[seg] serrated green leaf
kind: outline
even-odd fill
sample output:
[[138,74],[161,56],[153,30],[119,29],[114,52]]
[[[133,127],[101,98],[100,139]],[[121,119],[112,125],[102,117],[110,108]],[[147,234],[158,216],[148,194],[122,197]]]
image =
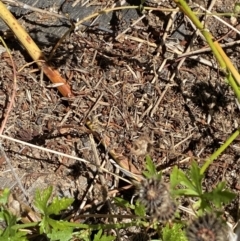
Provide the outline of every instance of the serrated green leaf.
[[200,169],[195,161],[193,161],[191,165],[190,171],[190,175],[191,179],[195,186],[196,190],[196,193],[197,191],[200,196],[202,193],[202,180],[204,176],[200,174]]
[[17,219],[16,216],[15,216],[8,211],[7,210],[3,210],[3,213],[2,211],[4,219],[8,226],[12,226],[16,223]]
[[187,189],[176,189],[178,190],[174,190],[171,192],[173,195],[174,196],[182,196],[182,195],[194,197],[199,197],[198,191],[197,193],[195,190]]
[[158,174],[155,166],[150,156],[148,154],[146,157],[146,163],[145,168],[146,166],[146,171],[143,171],[143,175],[147,178],[149,178],[156,177]]
[[179,185],[178,177],[177,175],[178,171],[178,167],[176,166],[174,166],[172,171],[170,175],[170,186],[171,190],[175,189],[177,185]]
[[214,190],[220,192],[218,191],[223,191],[226,187],[226,182],[222,181],[224,182],[219,182],[215,188]]
[[100,229],[96,235],[95,233],[94,240],[92,241],[110,241],[115,240],[116,237],[112,236],[110,236],[102,235],[102,230]]
[[171,187],[174,188],[178,185],[180,184],[187,187],[189,189],[198,193],[195,187],[191,181],[184,172],[176,167],[174,167],[172,172],[170,176]]
[[208,200],[207,200],[202,197],[198,202],[193,205],[194,210],[198,210],[197,212],[199,216],[203,215],[204,213],[209,212],[209,214],[212,210],[211,204],[210,204]]
[[23,241],[27,240],[25,236],[26,236],[27,232],[25,232],[13,229],[12,227],[17,223],[17,217],[13,215],[9,212],[6,210],[2,211],[5,222],[7,223],[7,227],[1,232],[0,239],[1,240],[22,241]]
[[94,241],[100,240],[100,239],[102,235],[102,229],[100,229],[97,234],[94,235]]
[[53,189],[53,187],[49,187],[41,191],[40,190],[36,190],[35,196],[34,199],[34,204],[36,208],[38,208],[41,213],[46,215],[47,213],[46,214],[47,208],[47,204],[51,196]]
[[0,196],[0,205],[4,205],[7,204],[9,195],[10,195],[10,191],[7,187],[6,189],[4,189]]
[[77,233],[74,233],[74,238],[77,238],[82,241],[92,241],[91,237],[90,239],[91,234],[91,230],[89,229],[85,229],[87,230],[81,230]]
[[66,210],[74,201],[74,199],[72,198],[63,198],[59,199],[58,197],[54,197],[52,203],[47,207],[47,211],[48,215],[54,214],[56,215],[60,214],[60,213],[62,210]]
[[222,204],[229,204],[236,196],[237,195],[227,190],[224,190],[226,183],[225,182],[221,182],[216,186],[217,187],[210,192],[206,193],[203,194],[203,198],[213,203],[217,208],[221,208],[222,206]]
[[0,236],[0,241],[9,241],[7,240],[12,241],[28,241],[28,239],[26,237],[27,232],[17,232],[14,236],[6,238],[7,237]]
[[135,206],[131,204],[127,201],[119,197],[114,197],[114,200],[115,204],[121,207],[133,209],[135,208]]
[[64,241],[69,241],[72,237],[73,233],[73,229],[71,228],[66,228],[63,230],[52,230],[52,233],[48,233],[47,236],[52,241],[59,241],[57,240]]
[[49,220],[50,218],[48,216],[44,216],[39,224],[40,230],[40,234],[45,233],[49,233],[51,229],[49,225]]
[[137,201],[135,206],[135,210],[134,211],[135,215],[142,217],[146,216],[146,213],[144,205],[142,204],[138,201]]
[[70,223],[66,221],[60,220],[60,221],[49,218],[48,220],[49,226],[50,224],[52,228],[56,230],[64,230],[67,226],[68,228]]
[[17,232],[17,230],[12,229],[12,226],[15,225],[17,221],[17,217],[11,214],[11,213],[6,210],[3,211],[3,216],[5,221],[7,224],[7,226],[2,235],[4,236],[2,237],[14,237]]
[[182,229],[183,229],[183,225],[182,224],[174,223],[170,228],[170,225],[168,224],[163,228],[162,235],[163,241],[187,241],[186,235]]

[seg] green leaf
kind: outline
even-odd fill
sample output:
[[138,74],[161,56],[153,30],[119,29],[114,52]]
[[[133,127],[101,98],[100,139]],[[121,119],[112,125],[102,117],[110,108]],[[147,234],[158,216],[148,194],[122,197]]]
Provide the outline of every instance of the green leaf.
[[144,8],[143,5],[144,4],[146,0],[141,0],[141,2],[139,6],[139,11],[142,12]]
[[173,190],[170,192],[174,195],[172,196],[181,196],[185,195],[183,196],[199,197],[199,195],[195,190],[187,189],[176,189],[178,190]]
[[202,193],[202,180],[204,176],[200,174],[200,169],[195,161],[193,161],[191,165],[190,171],[190,175],[191,179],[195,186],[196,190],[200,196]]
[[135,207],[135,206],[131,204],[127,201],[119,197],[114,197],[114,201],[116,205],[121,206],[119,207],[129,208],[133,210]]
[[51,226],[53,229],[58,230],[64,230],[67,226],[68,228],[70,224],[72,224],[66,221],[60,220],[60,221],[49,218],[48,221],[48,222]]
[[40,230],[40,234],[45,233],[49,233],[51,230],[49,223],[49,219],[51,219],[47,216],[43,216],[43,217],[40,223],[39,224]]
[[142,204],[138,201],[137,200],[136,204],[134,212],[135,212],[135,215],[142,217],[146,216],[146,213],[144,205]]
[[148,178],[153,178],[153,177],[158,179],[161,180],[161,173],[158,173],[156,169],[156,167],[151,158],[148,154],[146,157],[146,163],[145,165],[146,171],[144,171],[142,172],[145,177]]
[[96,235],[95,233],[94,240],[92,241],[95,241],[100,240],[102,233],[102,229],[100,229]]
[[39,223],[40,222],[29,222],[31,223],[17,224],[13,225],[12,228],[16,230],[19,229],[28,229],[32,227],[36,227]]
[[188,189],[193,191],[194,193],[198,193],[195,187],[192,182],[183,171],[179,169],[175,166],[172,171],[170,177],[171,187],[174,188],[178,185],[180,184],[187,187]]
[[142,173],[146,176],[144,177],[150,178],[154,176],[156,176],[157,172],[156,168],[150,156],[148,154],[146,157],[146,163],[145,167],[147,171],[145,171]]
[[91,236],[90,238],[91,234],[91,230],[89,229],[84,230],[86,229],[82,230],[78,231],[80,232],[74,233],[74,238],[79,238],[75,240],[88,241],[92,241]]
[[211,203],[207,200],[204,198],[204,194],[199,201],[195,203],[194,204],[193,206],[194,210],[198,210],[197,212],[199,216],[203,215],[204,213],[209,212],[209,213],[213,211],[212,210]]
[[[189,178],[183,171],[179,169],[175,166],[170,176],[171,190],[172,188],[174,194],[177,195],[196,196],[200,196],[202,193],[202,180],[204,176],[200,174],[200,169],[195,161],[193,161],[191,166],[189,174]],[[174,190],[175,188],[180,184],[186,187],[178,190]]]
[[44,233],[46,234],[54,232],[52,231],[54,230],[63,230],[67,228],[72,228],[68,226],[70,223],[66,221],[58,221],[51,218],[47,216],[44,216],[42,220],[39,225],[40,227],[40,232],[41,234]]
[[8,226],[12,226],[15,225],[17,221],[17,217],[9,212],[10,211],[4,210],[3,211],[3,215],[4,219],[6,222]]
[[178,167],[176,166],[174,166],[172,171],[170,175],[170,189],[173,190],[178,186],[176,185],[179,185],[178,177],[177,173],[178,175]]
[[73,228],[66,228],[63,230],[53,230],[52,233],[48,233],[47,236],[52,241],[59,241],[57,240],[64,241],[68,241],[72,238]]
[[168,224],[163,228],[162,235],[163,241],[187,241],[186,235],[185,234],[182,229],[183,229],[183,225],[182,224],[174,223],[173,226],[169,227],[171,226]]
[[6,189],[4,189],[0,196],[0,206],[2,204],[3,205],[7,204],[9,195],[10,195],[10,191],[7,187]]
[[3,237],[11,237],[15,236],[15,235],[17,232],[17,230],[12,229],[12,226],[16,224],[17,220],[17,217],[13,215],[9,212],[6,210],[3,211],[3,216],[5,221],[7,224],[7,226],[3,233]]
[[28,241],[27,237],[26,239],[27,232],[21,232],[23,231],[19,232],[21,231],[17,232],[14,236],[6,238],[7,237],[0,236],[0,241],[8,241],[6,240],[13,241]]
[[53,189],[52,187],[49,187],[43,190],[44,191],[36,190],[35,198],[34,199],[34,204],[42,213],[46,215],[47,209],[47,204],[51,196]]
[[214,188],[211,192],[205,193],[203,194],[203,198],[213,203],[217,208],[221,208],[223,204],[229,204],[236,196],[237,195],[227,190],[225,190],[226,183],[225,182],[221,182],[219,183],[218,183],[215,189]]
[[95,233],[94,240],[92,241],[110,241],[115,240],[116,237],[112,236],[110,236],[102,235],[102,230],[100,229],[96,235]]
[[74,199],[72,198],[63,198],[59,199],[58,197],[55,197],[52,202],[47,208],[47,211],[48,215],[54,214],[56,215],[61,214],[59,213],[63,210],[66,210],[74,201]]
[[25,236],[27,235],[27,232],[25,232],[13,229],[13,225],[15,225],[17,221],[17,217],[13,215],[9,212],[7,210],[3,210],[2,212],[3,214],[4,220],[7,224],[7,227],[1,232],[0,237],[0,241],[3,240],[19,241],[23,241],[27,240]]

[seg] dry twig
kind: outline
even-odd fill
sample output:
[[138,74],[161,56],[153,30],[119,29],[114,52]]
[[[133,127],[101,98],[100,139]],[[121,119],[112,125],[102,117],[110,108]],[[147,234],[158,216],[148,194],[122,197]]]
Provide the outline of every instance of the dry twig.
[[65,79],[62,78],[58,71],[53,68],[46,63],[46,59],[44,55],[32,39],[24,29],[18,22],[15,17],[11,14],[4,4],[0,1],[0,17],[9,27],[14,33],[18,39],[26,49],[30,55],[33,59],[38,65],[40,69],[42,69],[46,76],[50,79],[52,83],[62,83],[62,85],[58,87],[59,92],[65,97],[69,97],[73,96],[70,87],[67,83]]

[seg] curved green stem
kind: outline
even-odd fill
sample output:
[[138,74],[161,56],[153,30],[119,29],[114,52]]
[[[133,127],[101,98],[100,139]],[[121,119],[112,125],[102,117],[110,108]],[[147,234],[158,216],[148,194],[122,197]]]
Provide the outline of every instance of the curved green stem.
[[232,142],[237,138],[240,133],[240,128],[232,134],[225,142],[222,146],[215,151],[206,161],[202,167],[200,171],[200,174],[204,174],[204,173],[209,166],[211,165],[214,160],[218,158],[218,157]]

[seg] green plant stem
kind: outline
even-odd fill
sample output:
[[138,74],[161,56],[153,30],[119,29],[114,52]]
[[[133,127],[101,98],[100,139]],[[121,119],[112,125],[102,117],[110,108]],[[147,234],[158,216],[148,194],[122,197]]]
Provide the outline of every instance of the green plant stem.
[[[132,222],[128,223],[124,223],[108,224],[100,224],[92,225],[88,225],[88,229],[89,228],[93,230],[106,229],[120,229],[134,226],[138,226],[139,227],[144,225],[142,224],[141,226],[141,222]],[[69,223],[68,227],[82,228],[82,224],[83,226],[84,224],[73,223]]]
[[[240,85],[240,77],[238,72],[233,65],[230,60],[222,49],[218,42],[214,41],[214,39],[209,30],[205,29],[203,25],[195,14],[190,8],[184,0],[174,0],[174,1],[179,7],[191,20],[194,24],[202,33],[211,49],[212,49],[213,53],[218,61],[222,70],[227,74],[227,79],[239,101],[240,101],[240,91],[236,82]],[[228,74],[229,72],[232,74]]]
[[[64,223],[66,227],[71,227],[83,229],[99,230],[100,229],[120,229],[135,226],[139,226],[137,227],[144,226],[148,226],[149,224],[149,223],[141,221],[138,221],[134,222],[125,223],[107,224],[98,224],[94,225],[78,223],[66,222]],[[22,224],[18,224],[11,227],[12,228],[16,230],[20,229],[24,229],[32,227],[35,227],[40,224],[38,222],[34,222],[32,223]]]
[[225,142],[222,146],[209,157],[204,164],[201,169],[200,172],[201,175],[204,174],[204,173],[209,166],[211,165],[214,160],[218,158],[219,155],[223,152],[224,152],[225,149],[237,138],[240,133],[240,128],[232,134]]
[[233,74],[228,74],[227,80],[228,78],[229,83],[233,90],[238,100],[239,102],[240,100],[240,93],[238,85],[237,85],[235,80],[232,75]]
[[203,25],[199,20],[198,18],[190,8],[184,0],[174,0],[174,1],[178,6],[191,20],[194,24],[202,33],[209,45],[218,61],[220,65],[223,70],[226,70],[226,66],[225,62],[222,57],[217,50],[214,44],[212,35],[210,33],[207,29],[205,29]]
[[[239,101],[240,101],[240,92],[239,88],[240,82],[240,76],[238,72],[230,60],[221,47],[218,42],[214,41],[214,39],[210,32],[206,29],[205,29],[203,25],[184,0],[174,0],[174,1],[178,6],[190,19],[194,24],[202,33],[211,49],[212,49],[213,53],[218,61],[222,69],[225,73],[228,80],[233,90]],[[204,174],[204,173],[211,163],[229,146],[240,133],[240,129],[238,129],[234,134],[229,137],[225,143],[208,158],[202,167],[200,171],[200,174]]]

